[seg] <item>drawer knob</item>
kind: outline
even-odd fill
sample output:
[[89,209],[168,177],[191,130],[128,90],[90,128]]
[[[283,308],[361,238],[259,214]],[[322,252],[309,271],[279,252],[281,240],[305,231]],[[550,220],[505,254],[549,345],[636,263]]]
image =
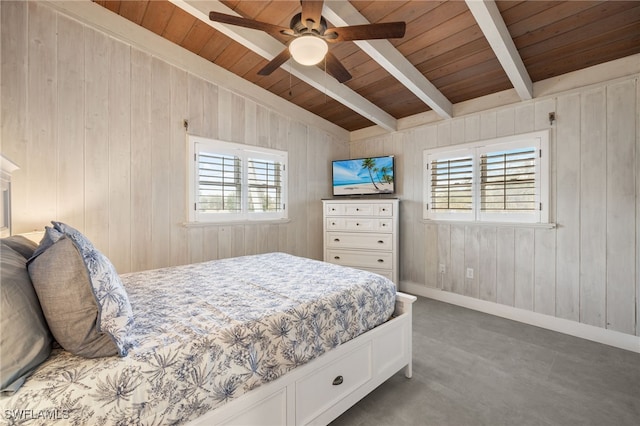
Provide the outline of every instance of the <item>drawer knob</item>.
[[340,239],[339,238],[335,238],[334,241],[335,242],[340,242]]
[[360,211],[360,209],[358,208],[356,208],[356,211]]
[[341,385],[343,382],[344,381],[343,376],[338,376],[333,380],[332,384],[335,386]]
[[334,256],[335,261],[336,260],[339,260],[340,258],[340,256]]
[[383,244],[385,242],[382,240],[378,240],[379,245],[380,244]]
[[333,222],[332,221],[332,225],[335,225],[337,223]]
[[378,263],[384,263],[384,260],[382,259],[378,259]]
[[356,226],[360,226],[360,224],[358,223],[356,223]]

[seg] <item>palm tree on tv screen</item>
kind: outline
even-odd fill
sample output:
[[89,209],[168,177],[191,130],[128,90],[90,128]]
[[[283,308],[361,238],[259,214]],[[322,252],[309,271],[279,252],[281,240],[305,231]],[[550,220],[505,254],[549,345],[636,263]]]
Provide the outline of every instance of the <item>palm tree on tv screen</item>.
[[376,162],[375,164],[375,159],[371,158],[364,158],[362,162],[362,167],[363,169],[367,169],[372,183],[377,191],[381,191],[380,190],[376,184],[373,176],[372,172],[375,168]]
[[393,182],[393,178],[389,173],[391,170],[391,168],[387,166],[382,166],[378,171],[378,175],[382,174],[381,175],[381,178],[379,175],[379,182],[385,184],[383,183],[389,184]]

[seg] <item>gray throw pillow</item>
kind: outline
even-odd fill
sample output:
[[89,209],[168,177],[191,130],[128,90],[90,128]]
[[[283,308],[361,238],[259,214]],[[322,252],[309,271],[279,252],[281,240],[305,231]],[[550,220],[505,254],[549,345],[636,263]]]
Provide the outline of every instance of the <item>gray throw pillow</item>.
[[[132,314],[128,299],[122,300],[121,296],[112,296],[119,293],[115,291],[110,295],[109,290],[121,283],[115,271],[109,277],[106,271],[111,272],[113,267],[106,257],[92,247],[85,247],[86,257],[72,239],[67,236],[63,236],[38,256],[31,260],[28,269],[50,330],[58,343],[69,352],[83,357],[92,358],[117,355],[126,356],[127,350],[126,335],[132,323]],[[100,281],[95,289],[93,280]]]
[[34,251],[32,255],[29,259],[27,265],[34,259],[60,239],[64,234],[57,230],[53,228],[46,226],[45,228],[45,232],[40,242],[40,243]]
[[9,247],[20,254],[26,259],[28,259],[33,256],[34,251],[37,249],[38,245],[34,242],[23,236],[19,235],[15,235],[9,237],[3,238],[1,241],[2,244]]
[[86,236],[74,228],[64,223],[52,221],[53,227],[72,240],[81,255],[89,275],[89,280],[98,308],[97,324],[98,330],[109,334],[118,348],[119,356],[126,356],[128,351],[128,344],[125,339],[133,325],[133,312],[126,291],[115,268],[106,256],[96,249]]
[[0,326],[0,388],[2,395],[9,395],[18,390],[25,380],[49,355],[51,351],[52,338],[46,323],[37,297],[27,271],[26,260],[24,256],[3,243],[0,247],[0,274],[2,278],[1,293]]

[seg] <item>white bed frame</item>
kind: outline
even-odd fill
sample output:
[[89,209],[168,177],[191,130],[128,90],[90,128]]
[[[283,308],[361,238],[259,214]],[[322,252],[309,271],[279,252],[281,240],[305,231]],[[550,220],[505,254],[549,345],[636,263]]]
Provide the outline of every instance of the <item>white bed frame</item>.
[[417,297],[397,292],[394,318],[370,331],[339,346],[335,349],[267,384],[257,388],[189,423],[188,426],[231,425],[235,426],[246,425],[325,425],[332,421],[389,378],[403,368],[406,378],[412,378],[412,305]]

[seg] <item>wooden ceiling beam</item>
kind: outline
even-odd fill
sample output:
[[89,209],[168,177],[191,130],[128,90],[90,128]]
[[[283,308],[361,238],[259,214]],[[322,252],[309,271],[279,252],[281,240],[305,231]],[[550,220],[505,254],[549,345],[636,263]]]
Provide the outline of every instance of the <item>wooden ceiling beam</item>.
[[[381,66],[440,116],[444,118],[452,118],[453,112],[452,103],[387,40],[362,40],[353,42]],[[370,23],[357,9],[348,2],[325,2],[323,16],[335,26],[366,25]]]
[[533,84],[524,64],[496,4],[493,0],[466,0],[466,3],[481,29],[516,91],[522,100],[528,100],[533,98]]
[[[310,67],[301,66],[293,61],[288,61],[284,69],[291,72],[295,76],[323,93],[339,102],[388,131],[395,131],[397,127],[397,120],[392,116],[351,89],[325,73],[319,68],[314,66]],[[173,4],[182,9],[268,60],[272,59],[282,51],[286,46],[268,34],[245,28],[217,23],[210,20],[208,16],[210,11],[214,11],[236,16],[241,16],[217,0],[204,1],[182,0],[170,0]]]

